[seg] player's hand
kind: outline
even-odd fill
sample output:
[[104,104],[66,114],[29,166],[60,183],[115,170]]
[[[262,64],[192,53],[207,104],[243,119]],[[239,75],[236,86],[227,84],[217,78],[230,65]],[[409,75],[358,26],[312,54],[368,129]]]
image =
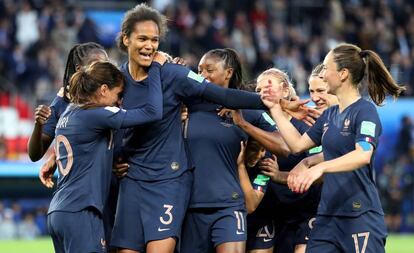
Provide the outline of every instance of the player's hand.
[[270,109],[272,109],[274,106],[279,104],[280,98],[280,94],[277,92],[273,90],[272,80],[268,80],[268,84],[260,90],[260,93],[261,99],[264,105]]
[[246,142],[242,141],[240,143],[240,152],[238,156],[237,161],[238,166],[243,165],[244,165],[245,160],[245,156],[246,144],[247,146]]
[[294,180],[293,187],[293,191],[299,193],[303,193],[307,191],[314,182],[320,178],[323,174],[323,168],[319,166],[315,165],[317,166],[312,167],[305,171],[299,174]]
[[217,115],[221,117],[230,117],[231,114],[233,110],[232,109],[228,109],[223,107],[224,108],[218,108],[217,111],[218,111]]
[[241,110],[232,110],[231,113],[232,118],[235,125],[240,126],[244,123],[245,123],[245,119],[244,118]]
[[42,184],[48,188],[52,188],[54,185],[53,179],[53,175],[55,172],[57,167],[56,164],[56,154],[53,152],[49,158],[47,160],[42,166],[39,172],[39,178]]
[[272,158],[268,158],[262,159],[259,163],[259,168],[263,174],[270,177],[272,181],[277,182],[279,181],[279,167],[277,161],[277,157],[274,155],[272,155]]
[[50,117],[51,113],[51,108],[45,105],[39,105],[35,110],[35,123],[40,125],[44,125],[49,117]]
[[294,191],[295,181],[298,176],[302,173],[308,170],[309,168],[304,161],[303,159],[302,161],[297,164],[289,173],[287,180],[288,187],[293,191]]
[[163,52],[159,51],[156,51],[153,60],[154,61],[160,64],[161,65],[162,65],[167,61],[168,61],[169,57],[170,58],[172,57],[167,54]]
[[290,101],[283,99],[279,101],[281,102],[280,103],[282,110],[286,112],[293,117],[297,119],[302,121],[308,125],[311,126],[315,123],[315,118],[318,118],[321,114],[321,112],[313,108],[306,106],[306,104],[310,101],[309,99],[303,100],[296,100]]
[[172,61],[173,63],[185,66],[187,66],[186,62],[183,58],[179,57],[175,57]]
[[112,170],[115,175],[119,178],[121,178],[125,176],[128,172],[129,168],[130,167],[128,163],[123,162],[122,158],[117,158],[119,159],[115,162],[114,162]]
[[181,121],[183,121],[183,122],[189,118],[188,108],[184,105],[182,105],[181,110]]

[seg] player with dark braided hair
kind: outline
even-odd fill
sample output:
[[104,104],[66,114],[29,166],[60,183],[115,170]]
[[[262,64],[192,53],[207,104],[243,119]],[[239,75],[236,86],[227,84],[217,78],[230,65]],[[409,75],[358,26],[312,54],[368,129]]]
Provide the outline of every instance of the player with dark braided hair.
[[[55,136],[55,130],[57,122],[60,116],[64,111],[69,103],[68,89],[69,87],[69,81],[73,74],[82,67],[90,65],[92,62],[101,60],[108,60],[107,54],[102,46],[93,42],[89,42],[76,45],[70,50],[67,60],[63,82],[63,86],[51,104],[50,108],[44,105],[39,105],[35,111],[35,126],[28,143],[28,152],[29,156],[32,161],[37,161],[41,159],[47,151]],[[49,188],[53,186],[51,178],[53,171],[47,179],[41,177],[42,183]]]

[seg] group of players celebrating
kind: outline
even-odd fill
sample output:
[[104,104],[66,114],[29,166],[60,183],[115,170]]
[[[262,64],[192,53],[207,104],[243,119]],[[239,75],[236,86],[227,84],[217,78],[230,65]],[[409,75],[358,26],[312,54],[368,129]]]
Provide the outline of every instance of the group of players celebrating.
[[30,158],[35,161],[42,158],[53,141],[55,154],[50,157],[40,171],[40,180],[48,187],[53,187],[52,175],[57,167],[59,175],[48,213],[48,227],[56,252],[185,252],[216,252],[220,253],[265,252],[297,253],[302,252],[384,252],[386,233],[384,216],[375,185],[373,160],[381,131],[381,124],[374,104],[361,97],[360,88],[367,88],[369,96],[375,104],[380,105],[388,94],[397,97],[405,88],[395,83],[379,56],[371,50],[362,50],[353,44],[341,44],[329,51],[322,64],[316,67],[309,78],[309,91],[316,108],[311,108],[298,98],[288,76],[281,70],[272,68],[260,73],[255,84],[242,82],[242,67],[237,53],[230,48],[209,50],[200,60],[197,74],[164,53],[157,51],[160,39],[166,34],[166,18],[161,14],[143,3],[126,12],[117,44],[128,56],[128,61],[119,69],[110,62],[104,48],[95,42],[74,45],[68,57],[62,88],[50,106],[41,105],[36,108],[34,129],[28,144]]

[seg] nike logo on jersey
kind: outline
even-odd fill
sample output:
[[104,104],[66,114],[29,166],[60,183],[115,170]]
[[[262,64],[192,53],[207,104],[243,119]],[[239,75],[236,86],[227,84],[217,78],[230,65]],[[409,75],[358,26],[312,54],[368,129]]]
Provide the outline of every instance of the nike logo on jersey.
[[166,231],[170,230],[170,228],[162,228],[158,227],[158,230],[159,232]]
[[263,238],[264,243],[265,242],[268,242],[272,240],[272,239]]

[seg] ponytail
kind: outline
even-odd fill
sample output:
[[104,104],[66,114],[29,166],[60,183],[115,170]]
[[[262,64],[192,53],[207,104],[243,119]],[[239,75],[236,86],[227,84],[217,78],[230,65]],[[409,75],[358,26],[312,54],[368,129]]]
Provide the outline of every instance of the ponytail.
[[391,95],[395,98],[399,96],[406,88],[397,84],[385,66],[378,54],[371,50],[362,50],[354,44],[340,44],[332,50],[334,58],[338,71],[344,68],[349,70],[351,77],[351,81],[356,87],[366,77],[368,84],[368,93],[376,105],[381,105],[383,102],[387,94]]
[[362,58],[366,64],[366,77],[368,84],[368,92],[372,100],[378,105],[382,104],[387,94],[391,95],[395,99],[404,91],[407,89],[403,86],[399,86],[392,77],[390,73],[386,68],[383,62],[377,53],[371,50],[364,50],[360,52],[361,59]]
[[70,80],[69,93],[71,102],[77,104],[83,104],[88,103],[90,99],[89,99],[96,91],[100,86],[100,84],[93,79],[86,71],[87,70],[79,70],[74,74]]
[[96,92],[104,83],[110,89],[124,85],[124,78],[121,72],[116,66],[109,62],[95,62],[86,69],[82,68],[75,73],[70,80],[69,93],[71,102],[77,104],[87,104],[92,102],[92,99]]

